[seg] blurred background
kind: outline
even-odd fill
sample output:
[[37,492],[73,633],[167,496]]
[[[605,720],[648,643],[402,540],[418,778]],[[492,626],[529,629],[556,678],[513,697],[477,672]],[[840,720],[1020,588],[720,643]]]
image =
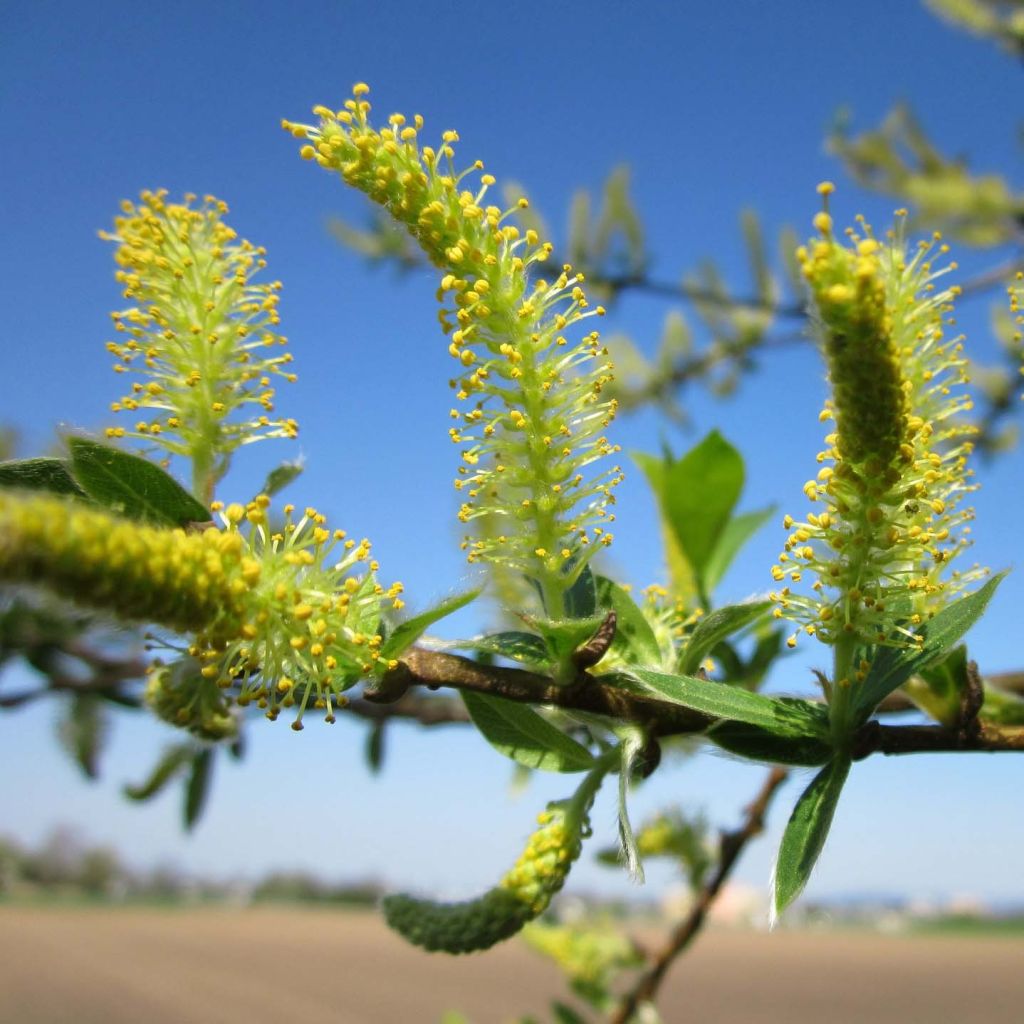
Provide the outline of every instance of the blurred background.
[[[1009,357],[1007,280],[1022,258],[1021,64],[1022,4],[820,3],[815,2],[475,4],[311,0],[164,4],[6,1],[0,5],[0,90],[4,364],[0,422],[11,430],[8,454],[43,454],[66,429],[103,430],[122,385],[109,368],[110,312],[124,304],[113,278],[112,245],[97,239],[125,199],[154,187],[224,198],[237,233],[268,250],[268,275],[284,282],[281,315],[300,379],[278,391],[279,413],[300,420],[300,437],[244,449],[219,496],[244,501],[279,461],[301,458],[306,468],[286,497],[319,507],[353,534],[371,536],[385,579],[402,579],[413,612],[473,581],[459,549],[448,425],[450,360],[436,322],[436,274],[375,223],[363,198],[302,161],[279,119],[306,120],[313,104],[341,107],[355,81],[368,81],[376,115],[422,113],[426,140],[456,127],[463,166],[479,156],[500,182],[527,193],[559,252],[588,267],[609,312],[602,329],[619,353],[624,411],[613,428],[624,452],[684,451],[715,427],[745,455],[744,509],[779,507],[727,574],[716,597],[723,605],[769,589],[785,511],[803,511],[802,483],[814,474],[825,380],[784,255],[810,234],[820,180],[837,182],[832,209],[838,226],[862,212],[882,232],[905,204],[926,234],[942,226],[969,291],[957,313],[973,361],[982,434],[974,559],[997,570],[1019,562],[1022,483],[1016,372]],[[295,893],[372,902],[383,886],[462,898],[493,884],[546,800],[564,795],[564,778],[519,779],[479,736],[461,727],[388,726],[378,772],[367,770],[367,723],[342,717],[332,729],[312,721],[302,734],[257,721],[241,759],[218,757],[201,819],[186,833],[179,784],[144,804],[126,801],[121,787],[146,778],[174,731],[143,714],[111,714],[98,728],[90,777],[58,741],[66,698],[23,702],[0,715],[0,832],[11,845],[0,878],[25,856],[75,863],[77,886],[107,895],[146,886],[245,902],[272,876]],[[1023,909],[1021,766],[1011,755],[870,758],[852,773],[826,850],[803,899],[808,920],[929,918],[947,911],[1000,918]],[[680,757],[634,797],[638,820],[671,799],[715,825],[733,826],[760,784],[763,768],[711,753]],[[639,588],[664,579],[657,510],[640,471],[628,463],[606,573]],[[789,781],[733,878],[738,919],[762,924],[772,854],[802,780]],[[986,674],[1024,669],[1016,626],[1024,585],[1013,572],[969,643]],[[646,888],[584,856],[567,891],[655,907],[677,891],[673,869],[651,864]],[[826,658],[807,644],[775,668],[768,689],[808,693]],[[441,624],[443,636],[466,637],[487,626],[492,612],[477,604]],[[0,678],[0,697],[36,686],[31,668],[13,660]],[[602,795],[594,813],[597,842],[614,841],[614,801]],[[516,1003],[480,1009],[477,1020],[506,1020]]]

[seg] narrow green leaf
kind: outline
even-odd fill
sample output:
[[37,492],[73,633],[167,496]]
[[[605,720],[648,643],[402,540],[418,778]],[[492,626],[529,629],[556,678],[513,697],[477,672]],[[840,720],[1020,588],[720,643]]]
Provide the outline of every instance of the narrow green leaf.
[[587,1024],[586,1019],[568,1005],[559,1001],[553,1001],[551,1004],[554,1024]]
[[747,248],[751,272],[754,278],[757,297],[766,307],[770,307],[777,299],[777,291],[771,270],[769,266],[762,228],[756,211],[748,208],[741,212],[741,228]]
[[618,830],[621,849],[628,872],[632,880],[640,884],[644,883],[644,872],[637,845],[636,837],[629,818],[628,807],[629,786],[637,760],[647,740],[642,730],[631,726],[625,730],[617,730],[623,737],[620,747],[621,757],[618,790]]
[[641,609],[624,588],[604,576],[596,576],[598,607],[616,612],[616,632],[610,650],[619,654],[627,663],[645,666],[653,666],[661,664],[661,653],[653,630]]
[[85,493],[72,477],[65,460],[54,458],[32,458],[28,459],[0,462],[0,488],[13,488],[46,492],[84,498]]
[[384,754],[385,726],[384,722],[375,722],[368,735],[366,746],[366,760],[371,773],[375,775],[380,773],[383,763]]
[[997,725],[1010,726],[1024,726],[1024,700],[1019,695],[999,688],[988,683],[984,684],[984,700],[980,715],[983,720]]
[[582,570],[576,580],[565,595],[565,613],[568,618],[581,619],[593,617],[597,610],[597,594],[594,576],[588,564]]
[[802,891],[822,850],[830,828],[841,791],[849,772],[851,763],[848,758],[837,758],[821,770],[801,796],[787,824],[781,843],[774,874],[772,918],[777,918]]
[[660,503],[664,492],[665,477],[670,460],[643,452],[633,452],[630,456],[645,475],[653,493]]
[[304,463],[300,460],[282,462],[268,474],[259,492],[270,497],[280,492],[301,475],[304,470]]
[[552,725],[527,705],[484,694],[464,691],[462,697],[473,722],[487,741],[502,754],[529,768],[559,772],[580,772],[592,769],[595,764],[594,758],[584,747]]
[[706,569],[742,490],[744,479],[744,464],[739,452],[716,431],[712,431],[704,440],[665,471],[663,496],[666,518],[705,593],[707,590]]
[[776,512],[776,506],[771,506],[730,518],[723,528],[704,570],[704,580],[707,591],[712,592],[724,576],[740,549]]
[[109,717],[100,697],[94,694],[74,694],[67,702],[65,712],[58,725],[58,733],[62,744],[88,778],[95,779],[99,773],[99,756],[109,731]]
[[967,650],[965,645],[959,645],[938,662],[921,670],[904,683],[904,693],[921,709],[937,721],[948,726],[954,725],[959,717],[962,696],[968,685]]
[[832,748],[824,739],[806,736],[779,736],[759,727],[736,721],[721,721],[706,731],[707,738],[723,749],[738,756],[766,763],[802,766],[821,766],[831,758]]
[[70,438],[68,444],[71,455],[71,469],[78,484],[95,500],[129,518],[174,527],[210,521],[210,512],[160,467],[138,456],[83,438]]
[[659,513],[666,566],[669,572],[673,594],[689,604],[698,600],[697,585],[694,570],[681,547],[669,520],[665,502],[665,479],[668,468],[672,463],[671,452],[666,452],[662,458],[645,453],[635,452],[630,456],[644,474],[656,499]]
[[500,633],[487,635],[469,640],[452,642],[446,646],[464,650],[469,650],[501,656],[533,666],[543,666],[548,664],[550,660],[548,649],[542,637],[523,631],[506,631]]
[[590,197],[586,190],[580,189],[574,192],[570,200],[567,250],[570,262],[575,266],[585,267],[592,264],[590,249],[591,222]]
[[690,355],[693,348],[692,332],[682,312],[677,309],[672,309],[667,312],[664,320],[657,350],[657,362],[660,370],[669,372],[678,362],[680,356]]
[[704,658],[721,642],[752,623],[767,612],[773,602],[763,600],[728,606],[713,611],[699,620],[689,638],[680,662],[680,672],[685,675],[691,675],[696,672]]
[[431,608],[398,624],[381,646],[381,656],[385,659],[397,658],[417,641],[431,625],[472,602],[481,593],[481,588],[475,588],[464,592],[447,597]]
[[998,586],[1006,575],[1005,571],[994,576],[977,591],[958,600],[940,612],[930,621],[917,629],[926,639],[921,649],[882,648],[876,654],[864,682],[855,688],[852,710],[855,723],[863,724],[880,702],[912,676],[938,660],[961,639],[983,613]]
[[796,255],[799,247],[802,243],[802,237],[790,225],[784,225],[779,231],[778,246],[779,261],[784,272],[790,289],[796,294],[803,294],[806,287],[806,280],[803,275],[799,260]]
[[166,749],[146,781],[139,785],[126,784],[123,788],[124,795],[133,801],[145,801],[158,794],[192,759],[196,750],[191,744],[173,745]]
[[581,645],[590,640],[603,621],[603,616],[583,619],[548,620],[544,619],[528,619],[528,623],[542,636],[546,644],[550,660],[555,663],[560,663]]
[[197,752],[193,758],[191,772],[186,785],[183,819],[186,830],[191,830],[198,821],[204,809],[208,797],[212,773],[214,750],[208,747]]
[[781,737],[810,737],[825,738],[828,734],[828,713],[822,705],[795,698],[765,696],[719,682],[692,677],[675,675],[644,669],[632,668],[629,676],[619,676],[619,685],[641,695],[652,695],[706,714],[713,718],[748,723]]

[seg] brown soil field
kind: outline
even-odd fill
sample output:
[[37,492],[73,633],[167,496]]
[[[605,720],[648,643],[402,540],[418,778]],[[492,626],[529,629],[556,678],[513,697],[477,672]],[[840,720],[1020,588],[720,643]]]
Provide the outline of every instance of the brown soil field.
[[[0,1021],[12,1024],[435,1024],[445,1009],[461,1009],[474,1024],[505,1024],[530,1011],[547,1020],[547,999],[563,994],[558,972],[546,961],[513,941],[486,954],[460,958],[425,955],[403,944],[372,914],[284,908],[242,909],[34,908],[0,907]],[[1024,941],[1019,938],[905,937],[858,933],[758,933],[711,930],[673,970],[665,986],[662,1008],[666,1024],[689,1021],[723,1024],[865,1024],[1020,1024],[1024,1019]]]

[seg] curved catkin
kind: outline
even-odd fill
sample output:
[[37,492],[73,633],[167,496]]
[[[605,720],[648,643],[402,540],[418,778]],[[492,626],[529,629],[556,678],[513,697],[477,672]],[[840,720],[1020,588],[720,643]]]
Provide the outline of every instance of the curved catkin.
[[616,402],[606,394],[614,371],[598,332],[577,333],[584,322],[604,314],[602,306],[591,307],[583,288],[584,275],[567,264],[551,267],[553,248],[532,229],[520,230],[516,218],[529,205],[524,198],[506,210],[487,202],[497,182],[478,160],[461,172],[454,167],[456,131],[443,132],[439,148],[420,145],[423,118],[392,114],[386,126],[371,125],[367,85],[358,83],[341,111],[315,106],[316,124],[282,124],[303,143],[299,153],[366,194],[408,229],[433,264],[443,271],[437,296],[442,305],[438,318],[458,373],[451,382],[457,404],[450,411],[450,439],[461,451],[454,485],[460,496],[459,520],[471,528],[462,543],[470,563],[484,562],[538,581],[551,618],[564,615],[564,595],[593,553],[612,543],[614,490],[623,479],[621,468],[604,462],[620,450],[605,433],[615,415]]
[[458,954],[484,950],[513,935],[546,909],[554,895],[562,888],[572,864],[579,855],[587,817],[569,813],[555,804],[538,817],[540,827],[532,834],[525,849],[512,868],[496,886],[477,899],[455,903],[436,902],[400,894],[383,900],[384,915],[389,925],[410,942],[427,950]]
[[496,887],[475,900],[453,903],[439,903],[402,894],[388,897],[383,901],[383,911],[388,925],[411,943],[431,952],[458,954],[485,950],[517,933],[533,916],[514,894]]

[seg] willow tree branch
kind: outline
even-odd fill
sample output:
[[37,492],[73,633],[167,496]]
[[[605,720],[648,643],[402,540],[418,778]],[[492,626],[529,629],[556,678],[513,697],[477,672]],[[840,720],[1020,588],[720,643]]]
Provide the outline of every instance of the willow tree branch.
[[972,724],[970,728],[922,725],[897,726],[885,725],[872,721],[861,730],[855,741],[854,757],[859,760],[876,753],[887,755],[948,752],[1024,752],[1024,728],[991,725],[979,721]]
[[[465,657],[415,647],[404,653],[397,669],[385,675],[378,685],[364,691],[364,700],[387,707],[405,699],[414,685],[434,690],[444,687],[483,693],[530,705],[549,705],[568,711],[580,711],[643,725],[654,738],[704,732],[716,719],[653,696],[638,696],[583,672],[572,686],[559,686],[546,676],[516,668],[482,665]],[[973,719],[967,725],[953,728],[941,726],[891,726],[869,721],[857,737],[856,756],[861,759],[875,753],[890,754],[965,751],[1024,751],[1024,728],[995,726]]]
[[644,725],[656,736],[701,732],[713,721],[709,716],[661,700],[629,694],[582,671],[577,682],[569,686],[556,685],[549,677],[524,670],[499,666],[486,666],[461,656],[414,647],[402,655],[398,668],[387,674],[378,686],[364,691],[364,698],[375,703],[390,704],[404,698],[412,686],[421,685],[431,689],[444,687],[487,694],[522,703],[548,705],[567,710],[581,711]]
[[770,771],[754,801],[746,808],[744,821],[740,828],[723,834],[721,838],[719,862],[713,876],[701,889],[695,904],[688,914],[671,932],[664,946],[654,957],[650,967],[638,977],[631,988],[622,998],[609,1019],[608,1024],[629,1024],[641,1004],[653,1001],[669,968],[690,944],[702,928],[709,910],[748,843],[763,831],[766,814],[774,795],[788,777],[788,772],[776,766]]

